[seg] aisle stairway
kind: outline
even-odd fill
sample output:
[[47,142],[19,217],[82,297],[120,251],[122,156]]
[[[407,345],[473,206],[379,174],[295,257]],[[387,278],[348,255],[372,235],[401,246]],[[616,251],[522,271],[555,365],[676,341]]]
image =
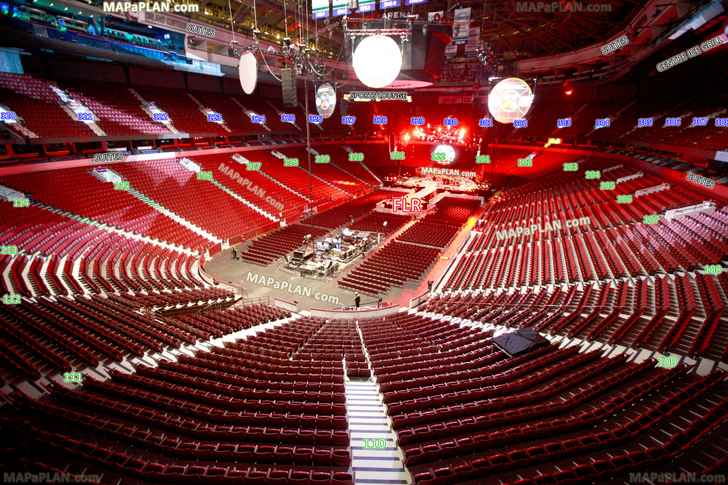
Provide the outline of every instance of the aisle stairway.
[[397,447],[395,440],[377,384],[369,380],[356,379],[347,381],[345,387],[348,420],[351,438],[352,458],[352,468],[355,484],[407,484],[411,483],[408,473],[405,469],[401,459],[401,452]]

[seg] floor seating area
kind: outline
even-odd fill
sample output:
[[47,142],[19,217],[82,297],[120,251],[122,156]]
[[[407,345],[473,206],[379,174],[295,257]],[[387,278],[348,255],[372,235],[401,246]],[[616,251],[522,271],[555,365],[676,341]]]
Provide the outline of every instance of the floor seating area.
[[305,236],[311,234],[312,240],[322,236],[329,232],[328,230],[312,226],[300,224],[294,224],[277,230],[253,241],[248,248],[241,253],[241,256],[244,260],[262,265],[267,265],[281,257],[286,255],[303,244]]
[[[339,286],[374,295],[386,293],[393,287],[402,287],[419,279],[432,265],[443,248],[448,245],[463,223],[481,203],[479,199],[464,199],[453,197],[444,197],[438,202],[436,210],[416,222],[403,232],[370,255],[359,265],[338,281]],[[386,197],[391,199],[391,193]]]
[[547,346],[511,359],[489,341],[490,333],[405,313],[391,317],[358,322],[407,466],[416,484],[487,483],[605,483],[625,477],[627,473],[675,463],[676,457],[703,469],[717,469],[725,460],[724,452],[699,464],[684,453],[699,453],[703,446],[710,446],[726,429],[725,412],[728,401],[728,383],[720,372],[702,378],[686,373],[684,369],[656,369],[653,362],[629,363],[622,357],[607,359],[595,352],[579,353],[577,348],[563,349]]
[[352,221],[356,221],[364,215],[369,213],[373,210],[377,203],[391,196],[391,191],[380,190],[350,201],[321,213],[314,215],[303,220],[304,224],[331,229],[335,229],[341,226],[345,225],[349,226]]
[[434,248],[419,247],[415,251],[411,245],[394,240],[369,255],[362,263],[344,277],[338,280],[338,285],[365,293],[374,295],[384,293],[394,286],[403,286],[406,282],[419,279],[426,270],[430,267],[440,251]]
[[411,220],[411,216],[393,214],[382,212],[373,211],[355,222],[348,227],[353,230],[375,232],[380,232],[386,234],[394,233]]
[[435,211],[427,215],[398,237],[399,240],[441,248],[446,247],[465,221],[481,204],[480,199],[468,199],[453,197],[445,197],[438,202]]
[[[75,391],[57,388],[51,396],[35,401],[17,396],[7,430],[11,445],[6,451],[8,459],[30,469],[61,469],[83,465],[87,473],[102,473],[106,483],[124,476],[146,481],[196,483],[213,480],[217,483],[291,483],[333,485],[352,485],[344,390],[344,369],[339,348],[359,337],[350,325],[342,328],[322,321],[305,320],[291,323],[213,351],[163,364],[157,369],[143,368],[131,375],[116,373],[106,382],[86,381],[82,389]],[[331,345],[332,353],[320,352],[314,343]]]

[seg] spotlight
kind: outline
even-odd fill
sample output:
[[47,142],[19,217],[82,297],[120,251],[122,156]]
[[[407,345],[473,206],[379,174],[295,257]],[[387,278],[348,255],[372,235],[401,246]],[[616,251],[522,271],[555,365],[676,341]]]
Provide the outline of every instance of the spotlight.
[[257,82],[257,60],[253,52],[249,51],[241,55],[239,63],[239,75],[241,86],[245,94],[252,94],[255,89]]
[[534,99],[533,93],[529,85],[521,79],[517,78],[506,78],[495,85],[488,95],[488,109],[494,119],[501,123],[506,124],[511,123],[515,120],[523,117],[529,110]]
[[357,77],[363,84],[371,88],[383,88],[392,83],[397,77],[401,69],[402,61],[402,55],[399,47],[395,41],[390,37],[382,35],[371,35],[363,39],[356,48],[353,55],[353,67]]

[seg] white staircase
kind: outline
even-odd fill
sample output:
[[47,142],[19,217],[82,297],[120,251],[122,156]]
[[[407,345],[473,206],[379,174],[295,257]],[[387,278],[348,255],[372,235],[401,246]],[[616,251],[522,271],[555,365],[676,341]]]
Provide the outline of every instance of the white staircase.
[[351,439],[352,461],[352,468],[355,484],[410,484],[411,479],[403,464],[401,452],[398,448],[377,384],[370,380],[349,380],[345,385],[347,414]]

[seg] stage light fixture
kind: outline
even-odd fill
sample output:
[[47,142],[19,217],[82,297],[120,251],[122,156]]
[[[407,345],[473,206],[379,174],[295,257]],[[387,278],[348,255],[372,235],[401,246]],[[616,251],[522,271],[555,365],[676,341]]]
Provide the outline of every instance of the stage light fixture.
[[[446,165],[452,164],[455,160],[456,153],[454,148],[450,145],[445,144],[441,144],[436,146],[432,153],[433,155],[433,159],[436,159],[438,163]],[[434,156],[434,154],[440,154],[440,156]]]
[[249,95],[252,94],[255,89],[257,82],[257,60],[254,53],[249,51],[242,54],[239,63],[239,75],[241,86],[244,92]]
[[491,115],[498,123],[509,124],[515,120],[524,117],[529,110],[534,100],[534,95],[529,85],[524,80],[517,78],[506,78],[495,85],[488,95],[488,108]]
[[402,67],[402,54],[398,45],[392,38],[384,35],[371,35],[363,39],[354,50],[352,62],[356,76],[363,84],[371,88],[383,88],[391,84],[397,77]]
[[329,118],[334,112],[336,105],[336,92],[332,85],[328,83],[323,83],[317,88],[315,99],[316,107],[319,114],[325,118]]

